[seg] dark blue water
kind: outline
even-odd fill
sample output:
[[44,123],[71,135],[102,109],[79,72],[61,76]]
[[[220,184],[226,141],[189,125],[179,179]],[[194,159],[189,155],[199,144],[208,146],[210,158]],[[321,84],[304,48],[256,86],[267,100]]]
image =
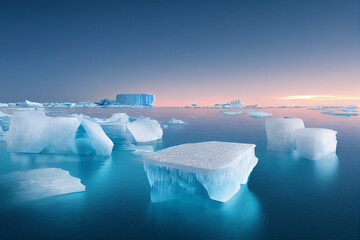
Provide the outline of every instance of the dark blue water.
[[93,117],[110,117],[113,113],[121,111],[135,117],[146,116],[162,121],[167,121],[174,117],[189,122],[184,126],[172,126],[164,130],[164,138],[155,145],[156,150],[179,144],[212,140],[251,143],[257,144],[256,153],[259,160],[251,175],[248,183],[228,203],[220,203],[204,198],[191,199],[187,198],[153,204],[150,200],[150,188],[140,155],[116,146],[111,157],[38,154],[18,154],[7,152],[5,143],[0,141],[0,175],[15,171],[54,167],[69,171],[72,176],[79,178],[86,187],[84,192],[61,195],[31,201],[9,202],[5,197],[6,193],[0,193],[0,240],[13,239],[360,239],[360,117],[343,117],[323,115],[319,112],[302,109],[272,109],[266,110],[280,117],[289,116],[302,118],[307,127],[325,127],[338,131],[338,142],[337,155],[333,155],[317,161],[302,159],[291,153],[270,152],[266,150],[266,136],[264,126],[264,119],[252,119],[246,113],[238,116],[223,116],[214,109],[154,109],[50,109],[48,115],[61,115],[77,112],[81,112]]

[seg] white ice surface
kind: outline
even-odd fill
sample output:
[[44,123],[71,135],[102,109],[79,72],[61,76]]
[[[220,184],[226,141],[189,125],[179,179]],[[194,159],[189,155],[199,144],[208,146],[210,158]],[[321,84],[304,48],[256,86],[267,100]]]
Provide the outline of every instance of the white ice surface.
[[300,129],[305,127],[302,119],[292,118],[273,118],[265,121],[265,125],[269,150],[281,151],[285,151],[289,152],[295,148],[295,130]]
[[313,160],[317,160],[332,153],[336,152],[337,141],[336,136],[337,132],[329,129],[317,128],[305,128],[303,129],[299,129],[295,131],[296,143],[297,152],[301,157]]

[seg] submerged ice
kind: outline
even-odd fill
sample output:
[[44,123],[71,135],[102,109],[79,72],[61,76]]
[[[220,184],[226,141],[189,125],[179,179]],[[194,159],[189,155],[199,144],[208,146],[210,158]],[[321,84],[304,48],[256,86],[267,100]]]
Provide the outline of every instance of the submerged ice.
[[[201,142],[203,143],[184,144],[172,147],[150,154],[145,154],[144,157],[145,168],[152,191],[173,191],[174,188],[168,185],[172,183],[183,186],[181,191],[203,191],[200,189],[204,188],[210,198],[217,201],[225,202],[232,198],[239,190],[241,184],[246,184],[251,172],[256,165],[258,160],[255,156],[255,145],[249,144],[222,142]],[[164,192],[165,195],[174,194],[170,192]],[[197,184],[194,190],[194,180]],[[161,201],[161,198],[151,200]],[[167,178],[170,181],[162,181]],[[163,174],[167,174],[166,178]]]
[[18,171],[2,175],[0,175],[0,188],[4,194],[13,200],[34,200],[59,195],[85,191],[85,186],[81,182],[79,178],[72,177],[69,172],[58,168],[42,168],[44,169],[39,169],[23,171]]

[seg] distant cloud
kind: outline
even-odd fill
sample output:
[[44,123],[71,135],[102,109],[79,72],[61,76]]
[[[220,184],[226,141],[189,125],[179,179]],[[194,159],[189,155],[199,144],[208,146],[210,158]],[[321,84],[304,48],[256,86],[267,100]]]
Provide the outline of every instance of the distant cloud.
[[286,100],[302,100],[300,99],[307,100],[360,100],[360,96],[351,96],[347,97],[343,96],[339,96],[321,95],[299,95],[297,96],[289,96],[281,98],[281,99]]

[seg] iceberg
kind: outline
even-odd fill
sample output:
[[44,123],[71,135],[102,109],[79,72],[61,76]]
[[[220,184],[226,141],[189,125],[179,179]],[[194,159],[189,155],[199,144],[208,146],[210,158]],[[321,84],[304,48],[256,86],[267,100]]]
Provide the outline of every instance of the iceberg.
[[239,115],[243,113],[243,111],[235,111],[237,112],[233,111],[219,111],[221,114],[229,116]]
[[243,108],[244,106],[243,102],[239,99],[232,101],[230,103],[231,108]]
[[93,149],[92,153],[100,155],[110,155],[112,151],[113,145],[112,141],[107,137],[101,128],[97,123],[89,121],[85,119],[73,117],[47,117],[43,111],[22,111],[20,112],[15,112],[10,122],[9,130],[5,136],[5,140],[7,144],[7,148],[11,151],[15,152],[30,153],[57,153],[84,154],[83,149],[78,146],[81,146],[81,142],[85,142],[90,149]]
[[163,132],[159,123],[155,120],[148,118],[140,118],[136,120],[127,124],[127,127],[130,132],[134,138],[136,142],[147,142],[157,140],[162,138]]
[[337,132],[329,129],[317,128],[302,128],[304,129],[299,129],[295,131],[296,144],[297,152],[301,157],[313,160],[317,160],[330,154],[336,152],[337,141],[336,136]]
[[167,125],[185,125],[189,123],[183,121],[179,119],[172,118],[168,123],[167,121]]
[[280,151],[284,151],[289,152],[295,148],[295,142],[296,144],[295,135],[295,130],[305,128],[304,123],[302,119],[292,118],[274,118],[265,121],[266,135],[267,133],[268,149],[271,150]]
[[7,108],[9,105],[6,103],[0,103],[0,108]]
[[153,107],[155,100],[155,95],[153,94],[118,94],[116,97],[115,104],[120,105],[124,105],[141,106]]
[[[255,145],[238,143],[220,142],[212,141],[214,142],[205,142],[189,144],[184,144],[172,147],[150,154],[143,154],[145,169],[152,191],[156,191],[167,186],[170,182],[175,182],[178,187],[190,192],[197,191],[205,191],[211,199],[222,202],[226,202],[230,199],[239,191],[241,184],[246,184],[250,175],[258,160],[255,156]],[[191,186],[189,187],[186,182],[196,183],[196,190]],[[168,177],[164,177],[164,173],[167,173]],[[151,199],[157,202],[161,200]]]
[[35,200],[58,195],[85,191],[85,186],[81,182],[79,178],[72,177],[69,172],[58,168],[42,168],[44,169],[39,169],[24,171],[18,171],[6,174],[0,175],[0,188],[4,194],[14,200]]
[[29,107],[42,107],[45,106],[41,103],[33,102],[26,100],[25,101],[25,105]]
[[272,115],[271,113],[261,112],[249,112],[247,113],[251,116],[249,117],[256,118],[262,118],[272,116]]

